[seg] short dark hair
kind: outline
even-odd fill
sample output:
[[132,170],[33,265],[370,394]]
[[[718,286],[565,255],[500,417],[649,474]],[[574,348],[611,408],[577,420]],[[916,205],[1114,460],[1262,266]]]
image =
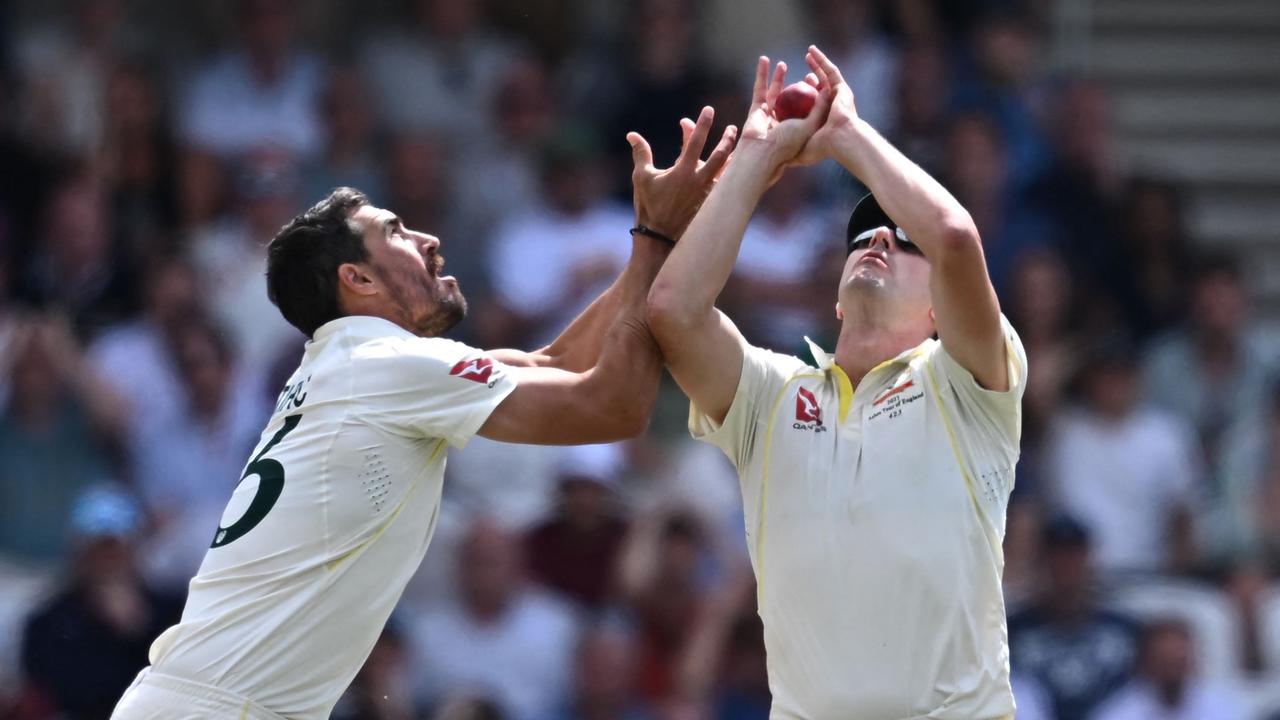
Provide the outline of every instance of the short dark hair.
[[352,213],[370,203],[366,194],[349,187],[339,187],[324,199],[287,223],[267,245],[267,295],[279,309],[285,319],[309,337],[323,324],[342,316],[338,301],[337,270],[341,264],[363,262],[369,257],[361,232],[350,220]]

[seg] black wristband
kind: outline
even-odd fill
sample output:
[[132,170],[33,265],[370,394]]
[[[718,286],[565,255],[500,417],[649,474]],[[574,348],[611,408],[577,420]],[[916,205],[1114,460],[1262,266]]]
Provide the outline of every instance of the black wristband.
[[630,234],[634,236],[638,234],[646,236],[673,246],[677,243],[673,239],[643,224],[638,224],[629,230]]

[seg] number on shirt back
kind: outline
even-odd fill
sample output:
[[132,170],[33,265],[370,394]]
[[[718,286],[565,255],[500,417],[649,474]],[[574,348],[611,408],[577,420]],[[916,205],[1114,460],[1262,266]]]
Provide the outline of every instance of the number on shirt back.
[[228,527],[219,526],[211,548],[217,548],[228,544],[243,536],[259,524],[273,507],[282,493],[285,479],[284,467],[277,460],[263,457],[300,423],[302,414],[285,417],[284,424],[280,429],[246,467],[239,483],[243,483],[250,475],[258,475],[259,481],[258,488],[247,509],[242,516]]

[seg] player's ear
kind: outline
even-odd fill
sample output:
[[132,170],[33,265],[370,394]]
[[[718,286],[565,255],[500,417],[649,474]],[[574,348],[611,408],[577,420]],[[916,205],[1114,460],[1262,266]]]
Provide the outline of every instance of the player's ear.
[[841,306],[838,301],[835,306],[835,314],[837,319],[841,321],[843,320],[843,311]]
[[342,263],[337,270],[340,286],[352,293],[363,296],[373,295],[378,292],[377,282],[368,272],[364,266],[354,263]]

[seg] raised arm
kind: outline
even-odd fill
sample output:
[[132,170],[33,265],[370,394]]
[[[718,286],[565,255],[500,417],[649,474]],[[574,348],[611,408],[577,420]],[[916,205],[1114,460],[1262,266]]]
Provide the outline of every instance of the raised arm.
[[[672,248],[667,242],[640,234],[634,235],[631,259],[619,280],[548,348],[535,355],[537,360],[513,368],[518,385],[480,428],[480,434],[491,439],[538,444],[571,444],[604,442],[635,436],[644,431],[655,399],[662,366],[662,358],[648,328],[645,303],[650,285]],[[736,129],[730,126],[714,152],[704,163],[699,157],[714,116],[710,108],[705,108],[696,123],[684,120],[685,146],[675,164],[664,171],[654,167],[647,142],[636,133],[628,135],[636,165],[633,175],[638,223],[670,237],[680,235],[714,183],[736,140]]]
[[[718,144],[706,161],[699,161],[714,120],[714,111],[709,107],[703,109],[696,121],[684,117],[680,122],[683,139],[681,153],[671,168],[656,169],[648,142],[636,132],[628,134],[627,139],[633,150],[633,194],[637,223],[673,239],[681,236],[710,190],[713,179],[724,165],[737,139],[737,128],[731,125],[726,128]],[[493,350],[489,354],[495,359],[515,367],[552,367],[574,372],[584,372],[594,366],[601,353],[607,332],[621,309],[621,299],[629,284],[638,281],[647,288],[650,280],[628,263],[618,278],[557,336],[551,344],[530,352],[512,349]]]
[[836,95],[826,124],[811,140],[800,159],[811,162],[824,156],[832,157],[868,186],[883,209],[924,253],[931,263],[931,294],[937,332],[944,347],[985,388],[1004,391],[1009,387],[1006,352],[997,297],[989,278],[980,238],[970,215],[948,191],[857,116],[853,93],[838,69],[817,47],[810,48],[807,58],[820,87],[832,89]]
[[831,99],[827,93],[805,120],[776,121],[772,108],[785,76],[785,64],[779,63],[770,80],[768,59],[761,57],[758,64],[750,111],[734,156],[655,281],[649,296],[648,321],[674,378],[691,400],[716,421],[722,421],[732,402],[739,381],[746,342],[732,322],[715,308],[715,302],[733,270],[747,224],[760,198],[782,167],[789,162],[821,123]]

